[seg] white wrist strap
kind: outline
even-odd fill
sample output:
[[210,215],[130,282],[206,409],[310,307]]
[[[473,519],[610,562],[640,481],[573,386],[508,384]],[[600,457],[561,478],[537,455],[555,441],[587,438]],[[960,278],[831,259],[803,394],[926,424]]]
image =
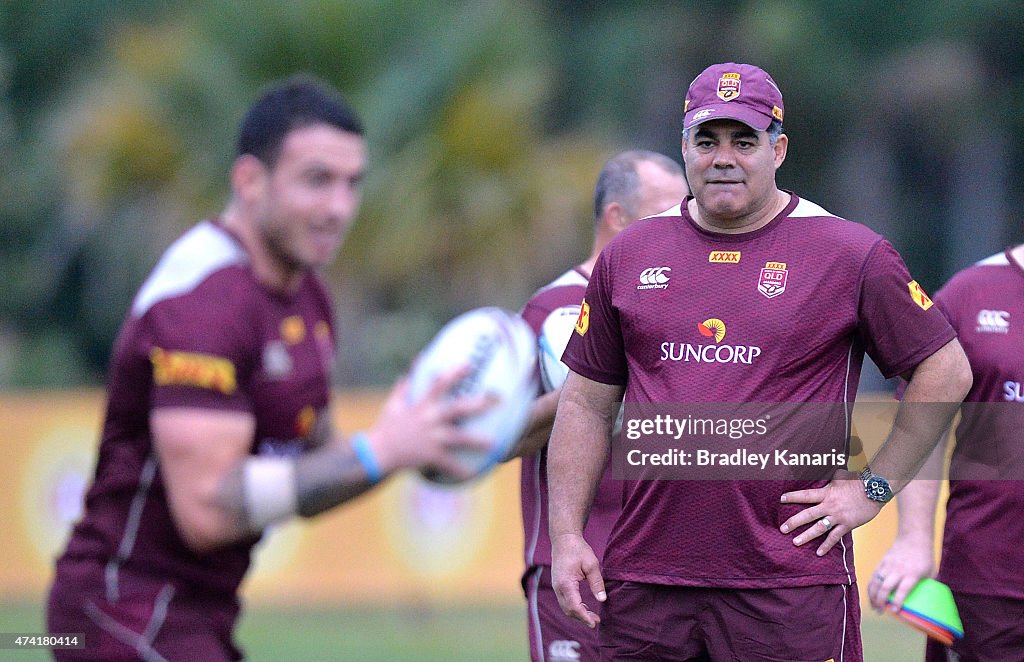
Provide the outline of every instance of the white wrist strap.
[[298,502],[296,489],[295,464],[294,459],[276,457],[250,456],[245,462],[243,469],[243,488],[244,504],[250,525],[257,530],[261,530],[271,524],[296,515]]

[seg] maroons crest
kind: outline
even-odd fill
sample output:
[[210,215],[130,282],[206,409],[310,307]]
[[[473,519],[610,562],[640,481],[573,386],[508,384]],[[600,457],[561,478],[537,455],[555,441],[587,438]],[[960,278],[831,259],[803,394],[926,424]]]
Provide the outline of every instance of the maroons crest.
[[784,293],[788,278],[788,272],[786,263],[778,262],[768,262],[761,270],[758,285],[758,291],[768,298],[774,298]]
[[724,101],[730,101],[736,98],[740,95],[741,87],[741,78],[739,73],[724,73],[719,80],[716,92],[717,96]]

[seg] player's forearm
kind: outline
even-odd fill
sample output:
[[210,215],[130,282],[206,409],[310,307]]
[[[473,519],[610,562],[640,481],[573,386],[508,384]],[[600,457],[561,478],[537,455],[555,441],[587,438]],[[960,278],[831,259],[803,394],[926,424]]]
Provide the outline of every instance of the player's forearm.
[[250,456],[238,464],[223,480],[218,495],[221,522],[215,538],[207,535],[200,546],[207,547],[226,544],[262,531],[268,525],[295,516],[312,517],[363,493],[384,476],[379,466],[368,471],[365,457],[361,457],[351,441],[336,440],[295,458]]
[[610,433],[612,422],[611,416],[602,416],[574,402],[565,402],[563,397],[548,448],[547,468],[548,476],[549,527],[551,538],[568,533],[581,534],[601,476],[608,458]]
[[[384,476],[379,465],[368,471],[365,457],[361,458],[353,443],[337,442],[299,457],[296,462],[297,513],[304,517],[311,517],[343,503],[365,492]],[[375,459],[369,459],[370,463],[376,463]],[[373,452],[367,450],[372,458]]]
[[922,362],[913,373],[898,409],[890,435],[871,462],[871,468],[876,473],[887,477],[894,491],[899,492],[919,471],[949,427],[972,382],[970,366],[958,342],[953,340]]
[[945,456],[947,434],[944,434],[915,479],[909,482],[897,496],[898,518],[897,538],[923,547],[930,550],[934,543],[935,513],[941,486],[941,474]]
[[935,511],[938,497],[940,481],[936,480],[917,479],[909,482],[897,496],[898,518],[897,538],[916,543],[930,550],[934,543]]

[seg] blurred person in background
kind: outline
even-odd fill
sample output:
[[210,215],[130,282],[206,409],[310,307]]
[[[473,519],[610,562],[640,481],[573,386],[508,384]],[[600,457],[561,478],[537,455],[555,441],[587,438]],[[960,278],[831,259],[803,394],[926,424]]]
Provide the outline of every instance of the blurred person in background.
[[[559,357],[576,321],[591,271],[605,245],[632,222],[678,205],[689,192],[680,165],[663,154],[642,150],[621,152],[607,161],[599,175],[594,193],[595,209],[592,251],[588,258],[536,292],[523,308],[522,315],[540,338],[546,326],[557,334],[545,335],[545,341],[560,343],[557,347],[539,347],[538,353]],[[531,427],[512,456],[521,456],[521,503],[525,543],[525,569],[522,582],[527,601],[528,632],[532,661],[537,662],[557,662],[561,660],[596,660],[598,656],[597,633],[561,612],[551,584],[551,550],[548,528],[546,449],[561,386],[567,372],[546,371],[542,360],[541,394],[532,413]],[[600,559],[609,532],[622,506],[622,481],[612,481],[609,464],[603,472],[584,532],[585,538]]]
[[462,374],[444,375],[419,403],[409,403],[404,382],[397,383],[373,427],[345,439],[332,429],[330,374],[335,355],[335,324],[327,286],[316,271],[332,261],[357,213],[367,151],[360,119],[334,89],[308,76],[300,75],[272,84],[248,111],[241,124],[236,157],[230,169],[230,199],[220,215],[196,224],[168,249],[138,293],[119,333],[109,371],[108,402],[94,479],[87,493],[85,510],[57,564],[48,604],[48,630],[55,633],[84,633],[85,650],[55,650],[57,659],[234,660],[242,657],[231,636],[240,610],[238,588],[249,567],[252,549],[267,526],[294,516],[312,517],[369,490],[397,469],[430,467],[461,476],[465,470],[452,457],[453,448],[485,449],[488,441],[464,434],[454,423],[489,406],[483,399],[445,400],[445,392]]
[[[1024,446],[1021,442],[1024,419],[1024,244],[983,260],[955,274],[933,299],[956,331],[969,360],[974,380],[962,409],[949,466],[949,484],[940,563],[936,578],[951,588],[964,628],[964,638],[953,643],[951,654],[939,641],[928,640],[925,658],[929,662],[1017,661],[1024,659],[1024,523],[1024,482],[1020,481],[1024,463]],[[897,609],[920,578],[933,576],[935,517],[947,447],[944,437],[917,480],[911,481],[898,497],[899,522],[897,536],[869,582],[868,591],[873,608],[885,610],[890,593]]]
[[[907,402],[959,403],[970,385],[970,370],[952,329],[912,279],[898,253],[883,237],[776,186],[776,172],[787,157],[783,97],[771,76],[751,64],[723,63],[710,66],[689,84],[684,107],[682,154],[691,195],[676,208],[634,223],[607,245],[594,265],[577,326],[561,359],[571,368],[560,397],[547,455],[553,586],[564,612],[599,630],[602,660],[861,660],[860,619],[850,531],[872,519],[923,463],[956,409],[952,404],[945,420],[908,410]],[[825,404],[830,411],[852,407],[865,351],[887,376],[902,374],[911,379],[898,423],[861,477],[846,470],[844,460],[815,473],[822,478],[795,480],[778,467],[762,479],[672,480],[652,470],[624,483],[622,510],[611,531],[601,563],[583,535],[587,512],[609,455],[609,437],[619,406],[659,406],[669,414],[747,403]],[[848,457],[849,429],[845,425],[832,436],[779,439],[798,448]],[[581,597],[580,581],[603,603],[600,615]],[[744,450],[761,438],[735,441]]]

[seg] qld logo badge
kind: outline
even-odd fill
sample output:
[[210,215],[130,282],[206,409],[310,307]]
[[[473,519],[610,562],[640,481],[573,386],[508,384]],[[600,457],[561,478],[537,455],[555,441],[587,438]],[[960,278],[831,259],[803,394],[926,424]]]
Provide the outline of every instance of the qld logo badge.
[[739,73],[724,73],[718,82],[717,92],[717,96],[724,101],[729,101],[739,96],[741,89],[741,78]]
[[788,276],[788,272],[786,263],[780,262],[767,262],[764,268],[761,269],[758,285],[758,291],[768,298],[773,298],[783,294],[786,288]]

